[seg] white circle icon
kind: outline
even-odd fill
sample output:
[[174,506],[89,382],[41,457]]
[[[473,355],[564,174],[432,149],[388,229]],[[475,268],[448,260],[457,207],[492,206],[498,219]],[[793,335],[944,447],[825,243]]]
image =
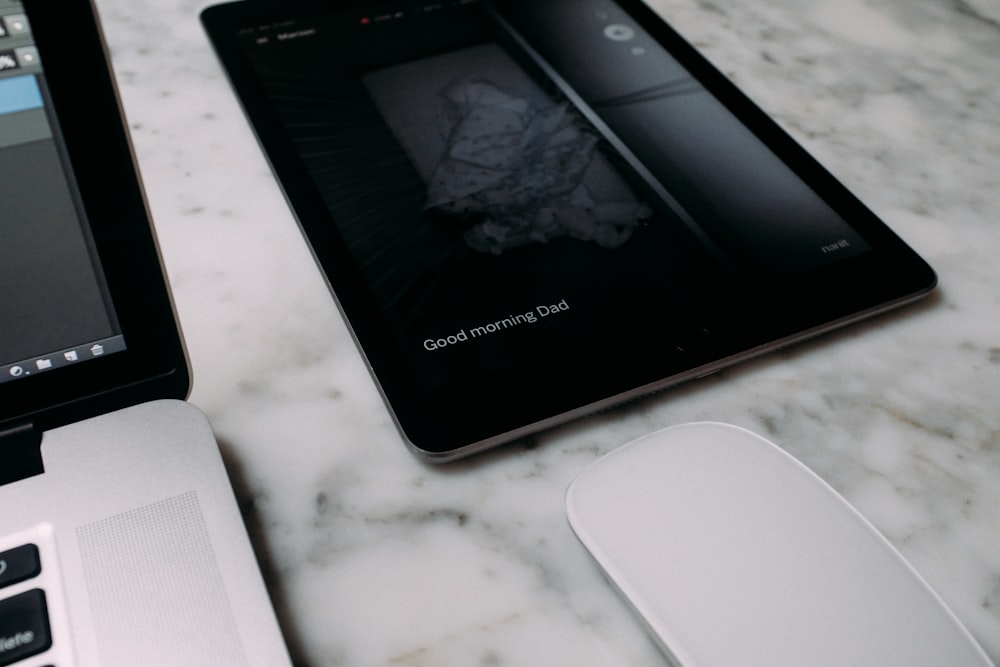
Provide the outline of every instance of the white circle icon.
[[604,28],[604,35],[609,39],[613,41],[622,42],[629,41],[635,37],[635,30],[628,26],[621,24],[612,24]]
[[14,366],[9,369],[9,374],[13,377],[21,377],[24,373],[24,369],[19,366]]

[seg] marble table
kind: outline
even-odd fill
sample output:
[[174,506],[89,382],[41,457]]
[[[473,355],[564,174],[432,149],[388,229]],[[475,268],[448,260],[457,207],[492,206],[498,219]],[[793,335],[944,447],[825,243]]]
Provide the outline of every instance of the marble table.
[[931,262],[940,275],[941,289],[921,304],[611,412],[583,420],[465,462],[438,468],[420,463],[405,450],[196,19],[203,0],[98,0],[193,368],[193,400],[213,422],[293,655],[301,665],[542,665],[593,666],[666,664],[662,656],[580,547],[565,522],[562,498],[567,484],[593,459],[640,435],[675,423],[706,419],[734,422],[771,437],[838,489],[895,544],[949,604],[996,662],[1000,662],[1000,58],[1000,7],[995,0],[732,0],[658,0],[652,4]]

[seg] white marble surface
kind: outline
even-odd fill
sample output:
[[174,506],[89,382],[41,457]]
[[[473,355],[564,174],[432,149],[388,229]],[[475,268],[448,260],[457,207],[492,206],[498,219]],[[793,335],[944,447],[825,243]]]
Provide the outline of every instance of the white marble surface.
[[197,22],[199,0],[98,0],[195,373],[192,400],[210,416],[224,449],[294,655],[301,665],[566,665],[571,667],[666,664],[574,539],[564,521],[563,494],[569,481],[597,456],[646,432],[680,422],[709,418],[737,423],[772,437],[835,486],[880,528],[939,592],[994,659],[1000,663],[1000,210],[1000,7],[998,0],[657,0],[657,7],[931,262],[940,274],[941,291],[922,305],[535,438],[532,447],[508,447],[465,463],[437,468],[421,464],[405,451]]

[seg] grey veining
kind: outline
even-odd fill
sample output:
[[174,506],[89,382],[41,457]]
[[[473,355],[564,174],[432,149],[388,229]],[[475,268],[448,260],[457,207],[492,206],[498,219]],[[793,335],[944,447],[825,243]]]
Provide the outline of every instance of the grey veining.
[[915,307],[534,438],[530,446],[508,447],[464,463],[434,469],[407,454],[196,20],[204,1],[98,0],[194,370],[193,401],[209,415],[221,441],[294,652],[303,665],[660,665],[666,663],[575,541],[563,518],[563,494],[568,482],[596,457],[646,432],[683,421],[714,419],[743,425],[775,439],[843,493],[895,544],[950,605],[996,662],[1000,662],[1000,272],[996,257],[1000,242],[1000,5],[994,0],[794,0],[740,1],[658,0],[652,4],[922,254],[940,272],[940,292]]

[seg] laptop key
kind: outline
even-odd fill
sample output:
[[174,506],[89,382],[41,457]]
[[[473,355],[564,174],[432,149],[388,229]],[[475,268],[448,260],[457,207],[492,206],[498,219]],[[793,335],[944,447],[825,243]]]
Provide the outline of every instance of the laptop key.
[[41,565],[38,548],[33,544],[26,544],[0,553],[0,588],[12,585],[38,575],[41,571]]
[[52,644],[51,634],[48,619],[45,595],[41,589],[33,589],[0,601],[0,667],[6,666],[23,659],[46,651]]

